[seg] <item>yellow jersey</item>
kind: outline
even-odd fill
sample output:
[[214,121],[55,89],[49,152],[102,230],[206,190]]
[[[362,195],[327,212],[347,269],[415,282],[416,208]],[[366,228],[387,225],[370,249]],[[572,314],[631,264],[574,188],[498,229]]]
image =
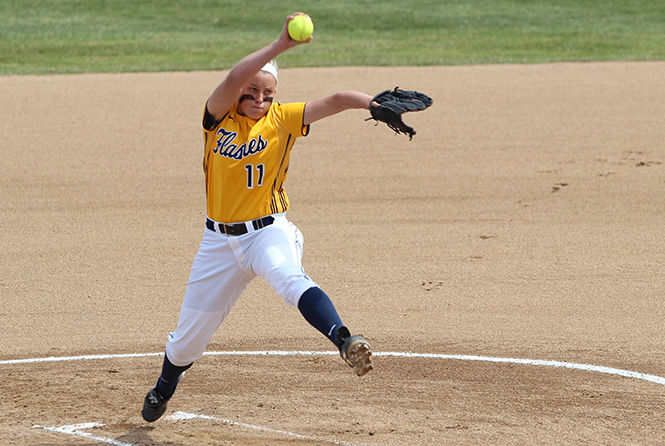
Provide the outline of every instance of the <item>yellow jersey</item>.
[[251,220],[275,213],[285,212],[289,207],[289,200],[283,187],[288,171],[291,150],[297,138],[308,134],[309,126],[303,125],[303,118],[305,102],[284,104],[272,103],[266,115],[257,120],[241,115],[237,111],[238,103],[218,122],[209,129],[204,128],[204,150],[203,169],[204,169],[208,217],[213,220],[225,223],[235,223]]

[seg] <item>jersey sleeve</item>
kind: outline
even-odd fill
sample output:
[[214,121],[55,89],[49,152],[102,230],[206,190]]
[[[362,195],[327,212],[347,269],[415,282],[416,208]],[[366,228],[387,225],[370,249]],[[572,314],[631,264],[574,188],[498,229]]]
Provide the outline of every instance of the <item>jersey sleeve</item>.
[[226,113],[223,117],[217,120],[209,113],[207,106],[207,100],[204,109],[203,114],[202,125],[204,133],[213,133],[215,130],[224,119],[235,112],[238,104],[234,104],[230,111]]
[[304,112],[305,102],[297,102],[299,103],[276,104],[273,108],[273,112],[276,120],[280,122],[289,132],[297,137],[306,136],[309,132],[309,125],[304,125]]
[[221,120],[215,120],[215,119],[209,112],[207,106],[207,101],[204,107],[204,109],[203,118],[202,123],[204,131],[211,132],[214,128]]

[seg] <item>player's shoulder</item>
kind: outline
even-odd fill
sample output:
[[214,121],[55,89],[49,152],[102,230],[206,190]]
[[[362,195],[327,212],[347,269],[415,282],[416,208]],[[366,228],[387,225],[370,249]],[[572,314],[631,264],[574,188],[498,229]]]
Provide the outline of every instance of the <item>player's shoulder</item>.
[[274,102],[271,106],[269,112],[278,115],[286,115],[303,114],[305,102],[290,102],[286,103]]
[[207,107],[207,102],[204,108],[203,123],[203,128],[204,132],[212,132],[216,130],[220,125],[222,125],[230,120],[234,121],[238,121],[239,115],[237,109],[238,103],[234,104],[230,110],[221,117],[217,118],[211,115]]
[[304,118],[305,102],[292,102],[288,103],[274,103],[271,107],[269,121],[279,128],[285,129],[290,134],[301,136],[305,136],[309,130],[309,126],[304,126]]

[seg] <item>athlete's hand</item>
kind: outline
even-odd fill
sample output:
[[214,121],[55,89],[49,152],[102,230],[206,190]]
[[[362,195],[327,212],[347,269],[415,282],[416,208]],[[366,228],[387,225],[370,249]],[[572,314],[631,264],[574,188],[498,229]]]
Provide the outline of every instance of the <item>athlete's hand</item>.
[[288,30],[288,25],[290,21],[298,15],[303,15],[307,16],[307,14],[300,12],[294,12],[286,18],[282,31],[279,38],[278,37],[278,42],[283,46],[284,50],[291,48],[298,45],[307,43],[311,42],[313,38],[313,34],[306,40],[301,42],[297,41],[290,37]]
[[403,122],[402,117],[404,113],[424,110],[432,105],[433,102],[431,98],[425,94],[414,90],[402,90],[397,87],[393,90],[386,90],[378,94],[371,99],[369,107],[371,117],[365,120],[374,119],[377,123],[380,121],[386,123],[388,127],[398,133],[402,133],[408,135],[411,140],[416,133],[414,129]]

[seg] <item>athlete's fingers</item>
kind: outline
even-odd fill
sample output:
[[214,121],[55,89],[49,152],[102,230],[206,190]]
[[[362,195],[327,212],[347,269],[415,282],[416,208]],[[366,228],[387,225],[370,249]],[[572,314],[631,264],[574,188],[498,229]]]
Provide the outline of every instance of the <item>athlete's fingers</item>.
[[280,35],[279,40],[285,43],[289,48],[299,43],[290,37],[288,30],[288,25],[291,20],[298,14],[294,13],[286,17],[282,30]]
[[283,29],[287,31],[287,37],[288,35],[288,26],[289,22],[295,18],[296,16],[301,15],[308,16],[308,15],[302,12],[295,12],[286,17],[286,18]]
[[297,41],[290,36],[288,32],[288,26],[289,22],[295,18],[296,16],[301,15],[309,17],[306,13],[300,12],[295,12],[287,16],[280,36],[280,40],[282,40],[287,43],[290,48],[297,45],[311,42],[313,38],[312,34],[307,40],[303,41]]
[[303,15],[309,17],[308,14],[307,14],[303,12],[293,12],[287,19],[287,24],[288,22],[288,21],[292,20],[295,16],[299,15]]

